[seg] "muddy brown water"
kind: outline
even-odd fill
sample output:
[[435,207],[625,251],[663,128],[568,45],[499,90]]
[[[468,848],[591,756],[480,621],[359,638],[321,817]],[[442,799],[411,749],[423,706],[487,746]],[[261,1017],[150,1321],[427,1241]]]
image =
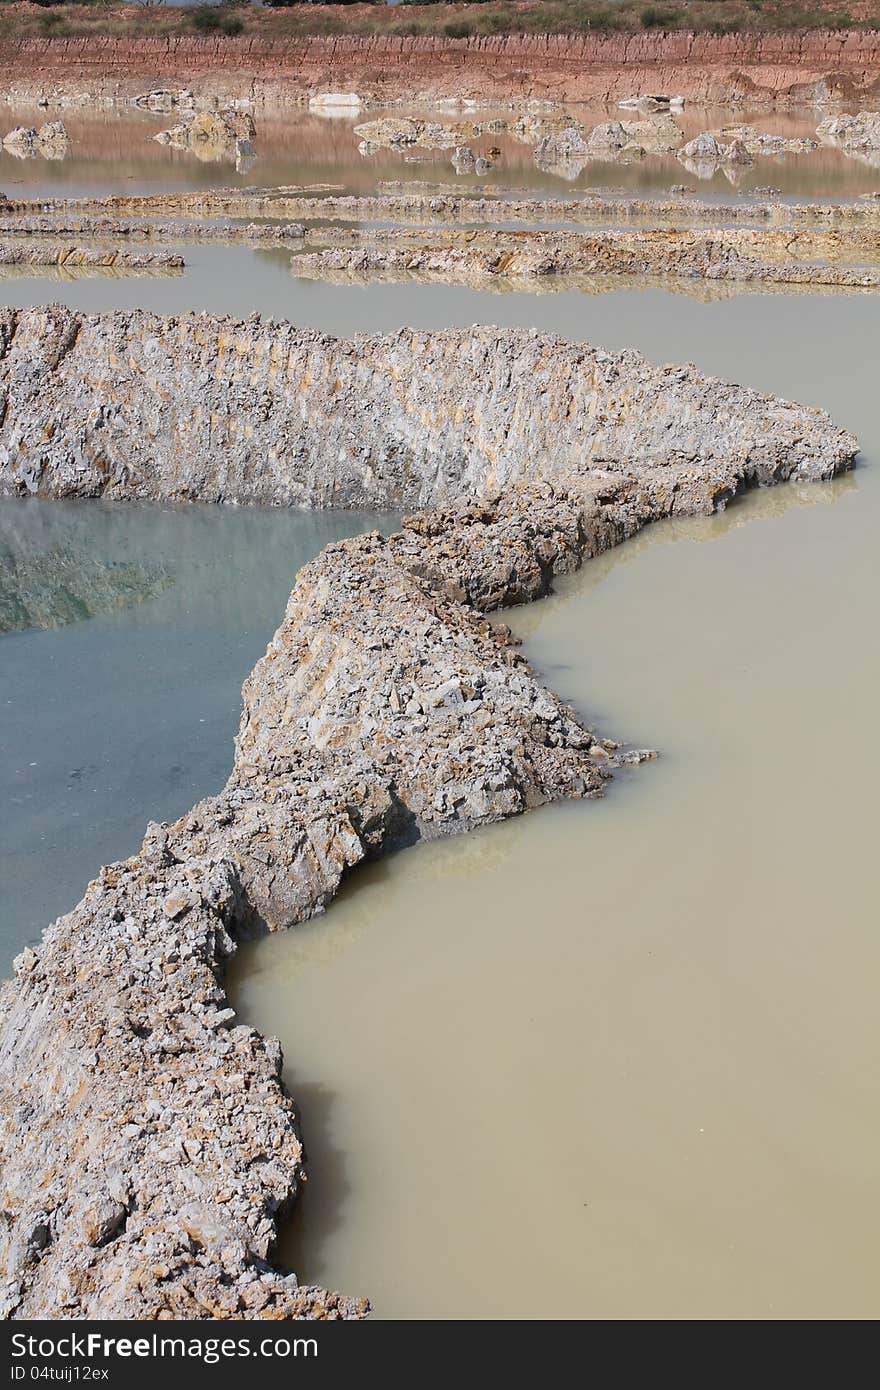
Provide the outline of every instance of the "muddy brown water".
[[880,1307],[876,1078],[880,1061],[874,983],[879,961],[875,791],[880,763],[874,728],[880,673],[877,633],[880,418],[876,395],[878,309],[864,299],[751,300],[711,306],[634,304],[631,322],[603,322],[600,340],[635,342],[745,381],[824,403],[860,433],[865,449],[857,475],[830,486],[756,493],[718,518],[658,525],[561,585],[556,597],[512,615],[529,654],[554,685],[606,732],[660,748],[662,759],[620,779],[603,802],[551,807],[484,833],[412,849],[357,875],[321,920],[243,950],[232,983],[240,1014],[282,1038],[290,1087],[300,1104],[312,1173],[281,1250],[302,1277],[372,1296],[378,1317],[873,1318]]

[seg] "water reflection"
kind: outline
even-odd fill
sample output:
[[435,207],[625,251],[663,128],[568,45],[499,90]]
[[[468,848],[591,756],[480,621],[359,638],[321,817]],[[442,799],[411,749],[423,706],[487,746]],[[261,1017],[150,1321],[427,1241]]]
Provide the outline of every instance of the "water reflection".
[[[184,276],[185,268],[178,266],[156,267],[139,267],[116,264],[104,266],[96,265],[66,266],[47,265],[38,267],[23,265],[0,265],[0,283],[18,281],[33,283],[36,277],[41,286],[72,285],[86,281],[105,280],[109,281],[178,280]],[[136,293],[144,293],[140,285]]]
[[[359,152],[355,128],[366,116],[335,113],[333,120],[309,111],[256,112],[255,155],[236,169],[229,163],[202,163],[189,152],[157,143],[154,137],[178,116],[128,106],[98,111],[71,107],[62,112],[70,143],[65,160],[17,159],[0,145],[0,186],[38,196],[215,187],[234,181],[239,186],[267,186],[324,181],[344,184],[346,191],[367,193],[384,181],[404,178],[421,183],[454,178],[453,148],[371,147],[366,157]],[[534,145],[516,138],[510,111],[480,112],[484,135],[455,143],[469,145],[478,157],[496,149],[491,171],[461,174],[454,180],[463,191],[484,186],[492,190],[513,184],[534,194],[569,189],[592,190],[608,182],[611,167],[616,187],[634,194],[657,194],[682,181],[722,198],[732,196],[725,169],[713,170],[709,183],[685,169],[672,153],[611,164],[601,157],[542,169],[536,161]],[[848,198],[874,189],[876,172],[839,149],[824,145],[811,154],[794,157],[759,157],[742,175],[740,186],[745,190],[774,182],[785,196]],[[737,117],[765,132],[797,137],[815,135],[816,117],[807,114],[742,110]],[[723,126],[731,118],[728,109],[689,106],[679,118],[685,138]],[[18,105],[7,108],[8,127],[38,128],[46,122],[46,112],[35,106]],[[587,126],[622,117],[617,108],[578,108],[577,120]],[[399,122],[405,115],[399,107],[385,114]],[[494,118],[508,125],[508,130],[489,130]],[[434,124],[442,118],[435,112],[423,113]]]
[[[398,269],[363,272],[326,268],[319,265],[300,270],[300,252],[290,258],[290,271],[294,278],[304,278],[319,284],[362,288],[396,285],[465,287],[489,295],[528,295],[580,294],[598,297],[623,292],[660,291],[704,304],[714,304],[742,296],[861,295],[877,293],[878,286],[860,286],[784,283],[767,280],[709,280],[698,275],[658,276],[611,274],[589,275],[574,273],[531,275],[494,274],[490,271],[471,271],[464,269],[407,271]],[[878,258],[855,253],[846,265],[873,266]]]
[[[155,597],[172,582],[166,564],[96,553],[90,527],[76,526],[70,513],[49,507],[28,507],[0,503],[0,633],[55,628],[108,613]],[[76,530],[86,534],[78,538]]]

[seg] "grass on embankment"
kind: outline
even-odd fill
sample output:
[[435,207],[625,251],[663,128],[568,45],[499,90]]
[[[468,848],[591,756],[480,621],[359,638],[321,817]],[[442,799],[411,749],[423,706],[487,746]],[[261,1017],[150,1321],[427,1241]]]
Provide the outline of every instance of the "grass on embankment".
[[76,3],[10,3],[0,0],[0,40],[33,37],[199,34],[218,38],[244,36],[269,40],[299,35],[356,34],[430,35],[455,39],[511,33],[602,34],[606,33],[683,30],[720,35],[742,32],[801,32],[816,29],[880,29],[879,0],[724,0],[585,0],[479,0],[475,3],[400,4],[391,8],[382,3],[321,5],[305,4],[258,10],[243,0],[228,0],[217,8],[170,9],[132,4],[120,7],[117,0],[80,0]]

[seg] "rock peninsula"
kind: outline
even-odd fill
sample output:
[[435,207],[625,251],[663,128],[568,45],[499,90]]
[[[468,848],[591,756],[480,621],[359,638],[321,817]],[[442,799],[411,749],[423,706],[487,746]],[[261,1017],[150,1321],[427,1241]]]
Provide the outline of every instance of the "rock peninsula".
[[[662,516],[713,512],[748,485],[829,478],[852,465],[858,443],[823,413],[700,376],[693,367],[653,368],[635,353],[611,354],[526,332],[405,333],[343,342],[276,324],[140,314],[85,318],[65,310],[31,310],[3,318],[3,488],[63,495],[184,496],[311,503],[429,503],[389,539],[375,533],[329,546],[298,574],[282,624],[246,684],[232,771],[226,786],[173,825],[150,825],[139,854],[102,870],[80,903],[19,956],[0,997],[3,1182],[0,1231],[3,1315],[18,1318],[363,1318],[367,1301],[306,1285],[271,1263],[279,1225],[307,1175],[297,1112],[282,1084],[280,1046],[235,1015],[224,993],[224,968],[242,936],[290,927],[322,910],[357,864],[412,841],[488,825],[558,797],[596,797],[617,768],[649,755],[602,737],[547,689],[488,611],[545,595],[554,580]],[[199,401],[200,421],[188,426],[176,399]]]

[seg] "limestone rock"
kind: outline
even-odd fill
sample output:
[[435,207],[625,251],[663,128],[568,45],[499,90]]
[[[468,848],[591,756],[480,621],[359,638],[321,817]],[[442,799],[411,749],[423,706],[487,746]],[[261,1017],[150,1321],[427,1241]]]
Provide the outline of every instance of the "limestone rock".
[[646,95],[622,99],[618,104],[619,108],[635,110],[646,113],[660,113],[683,109],[685,102],[685,98],[680,96],[658,95]]
[[682,129],[670,114],[661,114],[648,120],[626,122],[617,120],[601,123],[591,130],[585,143],[584,152],[589,157],[611,159],[640,157],[644,154],[662,154],[678,148],[682,140]]
[[845,153],[866,163],[873,168],[880,168],[880,111],[870,112],[864,111],[854,115],[840,115],[827,118],[817,129],[817,135],[822,142],[837,147]]
[[247,111],[231,108],[218,111],[197,112],[175,127],[158,133],[154,138],[160,143],[191,152],[204,162],[215,162],[240,157],[239,144],[244,140],[252,149],[256,134],[253,118]]
[[817,135],[821,141],[835,144],[843,150],[865,152],[880,151],[880,111],[863,111],[855,115],[837,115],[826,118],[817,128]]
[[641,468],[673,482],[689,469],[765,481],[781,477],[828,476],[852,456],[856,444],[823,413],[706,377],[691,366],[655,367],[636,352],[613,353],[524,330],[476,329],[355,336],[345,340],[255,316],[243,321],[192,313],[170,318],[139,311],[89,315],[59,307],[0,310],[0,387],[6,405],[0,425],[0,492],[52,496],[90,496],[394,508],[445,505],[452,499],[519,482],[587,475],[598,465],[622,473]]
[[[550,198],[459,196],[454,188],[415,193],[390,182],[382,192],[369,195],[341,194],[327,190],[327,186],[285,190],[267,190],[238,187],[177,191],[158,194],[49,199],[13,199],[0,194],[0,217],[63,215],[123,216],[142,219],[177,218],[287,218],[401,223],[406,225],[517,222],[529,223],[562,220],[587,225],[618,223],[635,219],[651,219],[655,225],[688,224],[717,228],[719,217],[717,204],[693,199],[685,206],[671,198],[589,195]],[[852,201],[825,203],[732,203],[724,208],[724,222],[786,226],[876,228],[880,223],[876,206]],[[459,137],[451,147],[466,143]]]
[[587,154],[587,146],[578,127],[571,124],[555,134],[549,135],[541,140],[536,149],[536,158],[548,161],[577,158]]
[[[322,251],[291,258],[293,274],[345,283],[379,276],[390,279],[410,277],[485,287],[490,282],[566,276],[601,283],[603,276],[672,277],[679,281],[752,282],[880,288],[880,273],[874,263],[880,244],[879,234],[862,231],[855,237],[833,231],[821,232],[731,229],[712,231],[701,229],[576,232],[440,229],[432,234],[407,229],[351,228],[324,228],[311,234],[314,240],[331,244]],[[821,263],[806,265],[793,254],[805,252],[836,261],[843,253],[852,258],[859,249],[868,263],[860,267]],[[733,180],[741,173],[736,162],[724,166],[725,176]]]
[[120,1232],[127,1215],[127,1209],[123,1204],[108,1197],[101,1197],[86,1210],[83,1218],[82,1229],[83,1237],[87,1245],[97,1247],[104,1245]]
[[706,132],[694,138],[681,147],[679,151],[679,157],[682,161],[691,160],[698,162],[702,161],[720,164],[724,160],[726,149],[713,134]]
[[725,157],[725,162],[732,165],[738,165],[744,167],[752,165],[754,161],[745,144],[740,139],[734,139],[727,147]]
[[301,572],[280,630],[246,684],[234,769],[225,789],[172,826],[150,826],[140,855],[102,871],[76,910],[53,925],[0,995],[0,1138],[4,1175],[0,1265],[6,1280],[6,1314],[18,1317],[360,1317],[366,1304],[305,1286],[267,1262],[279,1221],[303,1178],[303,1161],[295,1111],[280,1083],[280,1050],[234,1019],[219,981],[238,934],[260,926],[287,927],[319,911],[357,862],[414,835],[452,833],[517,814],[554,796],[596,796],[613,768],[605,743],[594,760],[592,734],[540,683],[509,638],[451,592],[450,581],[493,602],[537,592],[555,568],[572,568],[610,523],[582,517],[578,496],[544,488],[464,512],[411,520],[409,531],[387,541],[374,534],[330,547]]
[[[598,737],[539,680],[502,626],[488,623],[480,610],[546,594],[555,574],[568,572],[660,515],[723,506],[737,487],[753,480],[763,446],[757,436],[737,465],[678,455],[652,470],[642,454],[627,473],[598,460],[588,474],[569,483],[520,485],[405,519],[401,533],[386,539],[374,533],[330,546],[299,573],[283,622],[244,687],[242,719],[227,787],[171,826],[149,825],[140,854],[102,870],[78,906],[17,959],[15,979],[0,990],[0,1152],[4,1175],[0,1245],[3,1316],[19,1318],[363,1318],[367,1303],[306,1285],[268,1261],[279,1223],[303,1180],[303,1153],[294,1104],[282,1088],[278,1044],[235,1022],[222,987],[224,967],[242,933],[291,926],[323,908],[355,865],[414,837],[455,833],[526,811],[552,798],[597,796],[615,769],[651,755]],[[762,400],[753,427],[773,435],[785,403]],[[816,417],[819,476],[840,466]],[[603,356],[590,371],[624,375],[628,363]],[[724,406],[711,402],[722,438]]]
[[194,110],[196,103],[194,93],[188,89],[155,88],[134,98],[134,104],[144,109],[159,113],[169,112],[173,110]]
[[597,797],[616,768],[646,756],[597,735],[544,685],[488,610],[546,594],[555,579],[661,516],[715,511],[748,485],[829,477],[851,463],[857,443],[820,412],[703,377],[691,366],[653,367],[634,352],[616,354],[534,333],[492,330],[334,339],[283,324],[141,313],[85,316],[60,308],[0,312],[0,486],[10,491],[321,502],[432,503],[388,539],[375,532],[328,547],[299,573],[281,625],[246,683],[229,782],[172,825],[149,825],[139,854],[103,869],[78,905],[16,959],[15,978],[0,990],[0,1155],[4,1175],[0,1232],[3,1316],[19,1318],[362,1318],[366,1302],[304,1285],[269,1261],[280,1223],[305,1176],[295,1105],[282,1086],[280,1048],[237,1020],[223,990],[224,967],[244,934],[293,926],[323,909],[357,864],[409,841],[490,824],[560,797]]
[[47,123],[38,130],[36,140],[36,146],[38,153],[48,160],[59,161],[65,159],[69,151],[69,138],[66,128],[60,120]]
[[70,268],[90,268],[96,270],[132,271],[155,270],[175,271],[183,268],[184,260],[180,255],[171,252],[155,250],[131,251],[125,249],[75,245],[53,242],[17,241],[10,243],[0,243],[0,265],[63,266]]
[[387,118],[383,117],[354,126],[354,134],[369,145],[379,147],[413,145],[417,143],[424,128],[424,122],[403,118]]
[[358,112],[363,104],[361,98],[357,93],[343,92],[328,92],[315,94],[309,97],[308,106],[308,111],[327,116],[349,116]]
[[789,137],[758,132],[753,126],[741,124],[723,127],[716,137],[721,143],[728,142],[741,143],[752,156],[776,156],[792,154],[798,155],[812,153],[818,146],[818,141],[804,137]]
[[36,155],[37,129],[30,127],[23,127],[19,126],[10,131],[3,139],[3,148],[18,158],[30,158]]
[[665,154],[680,148],[683,136],[681,127],[671,115],[661,115],[645,121],[622,123],[627,137],[627,145],[636,145],[648,154]]

